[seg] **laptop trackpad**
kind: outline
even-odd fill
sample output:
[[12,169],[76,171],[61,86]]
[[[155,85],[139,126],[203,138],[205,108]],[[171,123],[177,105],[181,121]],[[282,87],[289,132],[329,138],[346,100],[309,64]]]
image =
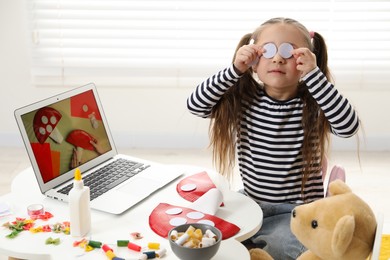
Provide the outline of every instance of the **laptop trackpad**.
[[132,179],[129,183],[125,184],[116,190],[125,193],[143,197],[145,194],[149,194],[153,192],[157,189],[161,187],[161,183],[148,179],[140,177],[138,178]]

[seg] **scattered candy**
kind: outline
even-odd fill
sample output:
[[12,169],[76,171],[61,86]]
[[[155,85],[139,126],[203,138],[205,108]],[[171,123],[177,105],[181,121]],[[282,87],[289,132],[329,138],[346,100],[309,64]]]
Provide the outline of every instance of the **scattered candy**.
[[116,255],[112,252],[114,251],[109,250],[105,252],[106,256],[110,259],[114,258]]
[[[28,230],[32,233],[46,232],[63,233],[69,236],[70,232],[70,222],[68,221],[62,223],[48,224],[34,227],[35,220],[39,219],[43,220],[47,220],[53,217],[51,213],[46,211],[42,214],[41,208],[35,209],[31,208],[33,214],[29,214],[31,219],[20,218],[16,218],[15,221],[4,223],[2,226],[13,231],[5,237],[12,238],[17,236],[20,232]],[[142,260],[160,258],[166,254],[166,248],[160,248],[160,243],[156,242],[148,242],[147,248],[154,250],[142,252],[142,247],[127,240],[117,240],[117,247],[128,247],[129,249],[141,252],[137,259]],[[96,248],[102,248],[108,258],[112,260],[126,260],[123,258],[118,257],[114,254],[114,250],[106,244],[102,244],[100,241],[88,240],[84,238],[83,240],[73,242],[73,247],[78,247],[82,248],[87,252],[94,250]],[[45,244],[50,245],[59,245],[61,241],[60,238],[54,238],[50,237],[45,240]],[[144,237],[138,232],[134,232],[130,235],[135,239],[141,239]],[[180,235],[176,232],[171,232],[171,239],[177,239]],[[181,209],[176,207],[176,211],[180,210],[181,214]]]
[[83,243],[86,243],[86,239],[83,239],[79,241],[74,241],[73,243],[73,247],[76,247]]
[[47,244],[59,245],[60,243],[60,238],[58,238],[54,239],[50,237],[46,239],[45,244],[49,245]]
[[49,212],[46,211],[45,213],[39,215],[35,215],[29,216],[32,218],[30,219],[37,220],[35,219],[47,220],[53,217],[53,215]]
[[94,248],[101,248],[102,244],[102,242],[97,241],[89,240],[88,245]]
[[143,255],[144,253],[147,257],[147,259],[152,259],[156,258],[156,254],[155,251],[146,251],[148,252],[143,252]]
[[140,252],[142,248],[142,247],[138,245],[131,242],[128,242],[128,243],[127,247],[132,250]]
[[137,232],[133,232],[132,234],[131,232],[131,236],[135,239],[141,239],[144,237],[140,234],[142,233]]
[[127,247],[129,243],[129,240],[117,240],[117,246],[120,247]]
[[105,252],[109,251],[113,251],[112,247],[111,249],[107,244],[105,244],[102,246],[102,250]]
[[148,248],[153,249],[159,249],[160,247],[160,243],[153,242],[149,242],[148,244]]
[[156,251],[156,257],[161,258],[166,254],[167,250],[164,248],[162,248]]
[[32,215],[31,219],[19,218],[18,217],[12,222],[7,222],[2,225],[12,231],[10,234],[6,235],[7,238],[15,238],[19,233],[23,231],[28,230],[32,233],[47,232],[53,232],[58,233],[62,232],[69,235],[70,229],[69,222],[57,223],[53,225],[49,225],[49,224],[41,226],[35,227],[35,220],[40,219],[46,221],[54,216],[49,212],[45,212],[44,214],[38,215]]

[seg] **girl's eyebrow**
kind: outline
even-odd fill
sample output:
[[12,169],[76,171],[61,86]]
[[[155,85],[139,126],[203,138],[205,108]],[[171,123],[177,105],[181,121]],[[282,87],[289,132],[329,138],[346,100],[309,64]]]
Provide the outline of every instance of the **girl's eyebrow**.
[[259,45],[263,46],[269,43],[272,43],[276,45],[274,42],[265,42]]

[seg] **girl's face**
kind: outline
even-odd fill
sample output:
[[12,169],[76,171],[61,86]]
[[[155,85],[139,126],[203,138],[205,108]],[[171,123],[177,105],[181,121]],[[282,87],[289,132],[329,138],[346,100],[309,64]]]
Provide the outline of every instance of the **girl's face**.
[[[294,97],[296,94],[298,83],[302,73],[296,69],[297,64],[295,59],[292,55],[290,58],[284,58],[277,52],[274,57],[267,59],[262,55],[258,64],[253,67],[259,78],[263,82],[268,95],[277,99],[282,100],[288,99]],[[263,29],[258,38],[256,44],[262,47],[268,43],[273,43],[278,48],[283,43],[289,43],[294,47],[292,48],[308,47],[302,34],[302,32],[293,25],[279,23],[281,24],[268,25]]]

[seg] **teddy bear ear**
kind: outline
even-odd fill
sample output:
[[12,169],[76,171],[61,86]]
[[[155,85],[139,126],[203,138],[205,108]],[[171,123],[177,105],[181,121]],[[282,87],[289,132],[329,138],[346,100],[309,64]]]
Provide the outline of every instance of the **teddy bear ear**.
[[341,258],[344,254],[349,246],[352,240],[355,228],[355,221],[354,217],[350,215],[346,215],[339,219],[335,226],[334,231],[332,237],[331,245],[334,255]]
[[335,180],[329,184],[329,191],[331,195],[332,196],[340,194],[343,194],[348,193],[353,191],[348,187],[346,183],[340,180]]

